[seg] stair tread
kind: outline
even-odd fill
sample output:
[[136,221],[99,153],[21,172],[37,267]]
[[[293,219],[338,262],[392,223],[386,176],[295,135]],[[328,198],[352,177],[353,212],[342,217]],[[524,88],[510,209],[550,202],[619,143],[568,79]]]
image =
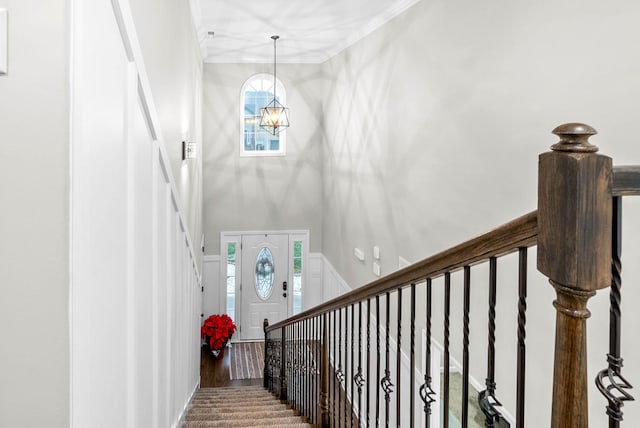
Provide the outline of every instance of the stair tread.
[[204,388],[197,391],[190,404],[185,420],[184,428],[230,427],[239,428],[257,427],[282,428],[297,428],[310,427],[300,416],[296,416],[293,410],[283,403],[273,394],[261,386]]
[[288,417],[282,417],[263,419],[222,419],[213,421],[209,420],[205,421],[187,421],[184,428],[213,427],[232,427],[255,426],[268,426],[281,425],[288,426],[291,424],[299,424],[302,426],[310,426],[307,424],[302,423],[300,417],[292,416]]
[[273,403],[262,405],[241,406],[227,405],[205,405],[191,406],[189,409],[197,413],[209,413],[213,412],[228,413],[239,409],[245,412],[256,412],[268,410],[288,410],[287,404]]
[[244,412],[236,410],[232,412],[197,413],[189,413],[186,418],[188,420],[215,420],[232,419],[236,420],[262,418],[269,418],[290,417],[294,416],[293,411],[288,409],[282,410],[275,410],[277,411],[270,410],[255,412]]

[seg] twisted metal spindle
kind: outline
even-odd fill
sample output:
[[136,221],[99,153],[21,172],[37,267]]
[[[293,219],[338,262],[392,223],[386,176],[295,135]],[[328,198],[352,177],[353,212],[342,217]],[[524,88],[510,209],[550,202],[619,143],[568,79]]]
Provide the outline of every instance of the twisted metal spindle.
[[625,401],[631,401],[635,399],[627,390],[633,387],[622,375],[623,359],[621,355],[621,311],[620,307],[621,299],[621,248],[622,226],[622,198],[616,195],[613,199],[612,262],[611,270],[612,278],[610,296],[610,325],[609,352],[607,356],[608,367],[597,374],[596,383],[599,390],[608,401],[606,412],[609,417],[609,428],[619,428],[623,417],[622,407]]

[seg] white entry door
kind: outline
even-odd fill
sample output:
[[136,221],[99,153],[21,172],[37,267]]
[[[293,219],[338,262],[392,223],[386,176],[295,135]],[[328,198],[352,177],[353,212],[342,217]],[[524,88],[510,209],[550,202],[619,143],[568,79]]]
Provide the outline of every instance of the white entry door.
[[263,320],[268,318],[270,325],[287,318],[288,310],[289,291],[286,284],[288,280],[289,238],[288,234],[256,234],[256,235],[242,235],[242,251],[241,308],[241,321],[240,338],[244,340],[264,339]]

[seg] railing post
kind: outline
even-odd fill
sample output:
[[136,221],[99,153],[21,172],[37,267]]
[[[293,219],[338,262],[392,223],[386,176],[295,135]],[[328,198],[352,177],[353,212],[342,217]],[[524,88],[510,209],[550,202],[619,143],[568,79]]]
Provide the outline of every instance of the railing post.
[[267,328],[269,325],[268,319],[266,317],[263,321],[263,329],[265,337],[264,344],[264,357],[263,380],[263,387],[268,389],[269,385],[270,375],[268,368],[269,359],[268,350],[268,339]]
[[320,369],[321,389],[319,399],[320,427],[329,427],[330,423],[329,404],[329,377],[330,373],[329,360],[329,346],[328,323],[328,313],[324,313],[322,317],[322,329],[321,360]]
[[548,277],[557,294],[554,304],[557,311],[551,428],[588,428],[588,413],[586,347],[586,320],[590,315],[586,302],[599,289],[605,288],[610,284],[612,208],[611,196],[612,174],[612,162],[609,157],[597,154],[598,148],[588,142],[588,138],[597,133],[591,126],[575,123],[558,126],[553,132],[560,137],[560,141],[551,147],[552,151],[539,156],[538,211],[538,270]]
[[287,361],[286,348],[286,326],[281,327],[281,345],[280,378],[280,400],[285,401],[287,400],[287,391],[286,368]]

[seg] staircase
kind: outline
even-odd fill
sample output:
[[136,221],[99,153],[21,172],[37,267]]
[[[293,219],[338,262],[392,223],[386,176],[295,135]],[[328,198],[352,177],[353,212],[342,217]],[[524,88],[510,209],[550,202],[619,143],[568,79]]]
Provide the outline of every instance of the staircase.
[[311,427],[299,416],[295,416],[293,411],[283,404],[269,392],[260,386],[245,386],[238,387],[202,388],[196,394],[191,404],[185,420],[184,428],[217,427],[253,427],[268,426],[272,428],[298,428]]

